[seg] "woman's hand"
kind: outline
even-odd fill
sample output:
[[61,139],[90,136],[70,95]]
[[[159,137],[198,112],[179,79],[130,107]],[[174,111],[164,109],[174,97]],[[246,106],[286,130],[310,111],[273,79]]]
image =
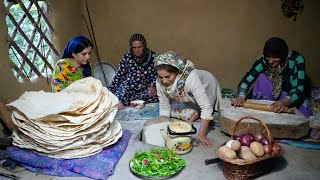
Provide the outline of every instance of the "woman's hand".
[[245,101],[245,97],[240,96],[236,98],[237,99],[232,100],[231,105],[236,107],[243,106],[243,104]]
[[156,86],[151,86],[149,87],[148,88],[148,94],[151,98],[152,97],[157,95],[157,91],[155,87]]
[[201,119],[200,128],[199,132],[196,138],[196,142],[199,142],[206,147],[212,147],[213,143],[206,135],[207,130],[209,123],[209,121],[207,120]]
[[118,103],[118,109],[120,110],[125,109],[125,108],[124,104],[120,101]]
[[199,142],[206,147],[212,147],[213,143],[212,140],[210,140],[207,136],[203,135],[205,136],[198,134],[196,138],[196,142]]
[[292,103],[291,102],[288,98],[283,98],[285,99],[282,99],[271,104],[271,108],[274,112],[279,113],[283,112],[287,110],[288,110],[288,106]]

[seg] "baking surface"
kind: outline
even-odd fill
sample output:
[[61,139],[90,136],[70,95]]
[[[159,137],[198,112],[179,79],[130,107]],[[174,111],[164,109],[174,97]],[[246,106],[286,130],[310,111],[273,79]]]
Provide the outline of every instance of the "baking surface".
[[[295,108],[295,114],[281,113],[277,113],[258,110],[248,109],[241,107],[235,107],[231,106],[231,99],[225,98],[223,98],[220,102],[221,116],[229,119],[232,120],[236,121],[245,116],[251,116],[259,119],[264,121],[267,124],[280,124],[285,125],[283,124],[297,125],[308,121],[308,120],[300,111]],[[268,104],[269,105],[273,103],[273,101],[263,100],[247,100],[248,102],[264,104]],[[241,122],[249,122],[247,121],[253,122],[250,120],[245,120]]]

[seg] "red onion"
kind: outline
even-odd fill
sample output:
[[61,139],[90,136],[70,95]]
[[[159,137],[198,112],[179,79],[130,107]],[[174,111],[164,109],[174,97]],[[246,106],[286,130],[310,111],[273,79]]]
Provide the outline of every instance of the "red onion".
[[238,140],[239,141],[241,137],[242,136],[235,135],[233,138],[233,140]]
[[259,142],[263,145],[268,145],[269,143],[267,139],[266,138],[262,138]]
[[279,154],[281,150],[281,146],[280,148],[279,144],[275,143],[273,144],[272,145],[272,154],[275,155]]
[[254,140],[254,138],[252,134],[248,133],[245,134],[244,134],[240,137],[239,141],[241,144],[241,145],[250,147],[250,145]]
[[251,141],[256,141],[254,135],[250,133],[245,133],[240,136],[248,136],[249,137]]
[[255,136],[255,140],[258,142],[263,138],[265,137],[260,133],[256,133]]

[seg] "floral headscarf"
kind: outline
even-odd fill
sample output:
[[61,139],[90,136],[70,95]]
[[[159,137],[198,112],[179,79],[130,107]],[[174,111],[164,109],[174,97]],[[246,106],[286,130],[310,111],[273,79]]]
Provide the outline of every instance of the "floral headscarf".
[[194,68],[194,64],[189,60],[178,55],[174,52],[173,51],[169,51],[156,57],[155,62],[155,67],[159,66],[164,64],[173,66],[179,69],[182,73],[177,76],[175,81],[173,85],[166,91],[168,95],[172,97],[180,93],[178,92],[181,91],[184,89],[185,82],[190,73]]

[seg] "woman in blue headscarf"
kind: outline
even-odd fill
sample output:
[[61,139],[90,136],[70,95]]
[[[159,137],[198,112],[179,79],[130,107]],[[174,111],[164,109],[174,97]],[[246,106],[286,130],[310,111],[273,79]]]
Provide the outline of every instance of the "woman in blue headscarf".
[[52,84],[52,92],[59,92],[65,88],[72,83],[80,79],[94,75],[93,68],[89,61],[91,52],[93,47],[92,42],[84,36],[76,36],[71,38],[65,48],[61,59],[57,62],[53,73]]

